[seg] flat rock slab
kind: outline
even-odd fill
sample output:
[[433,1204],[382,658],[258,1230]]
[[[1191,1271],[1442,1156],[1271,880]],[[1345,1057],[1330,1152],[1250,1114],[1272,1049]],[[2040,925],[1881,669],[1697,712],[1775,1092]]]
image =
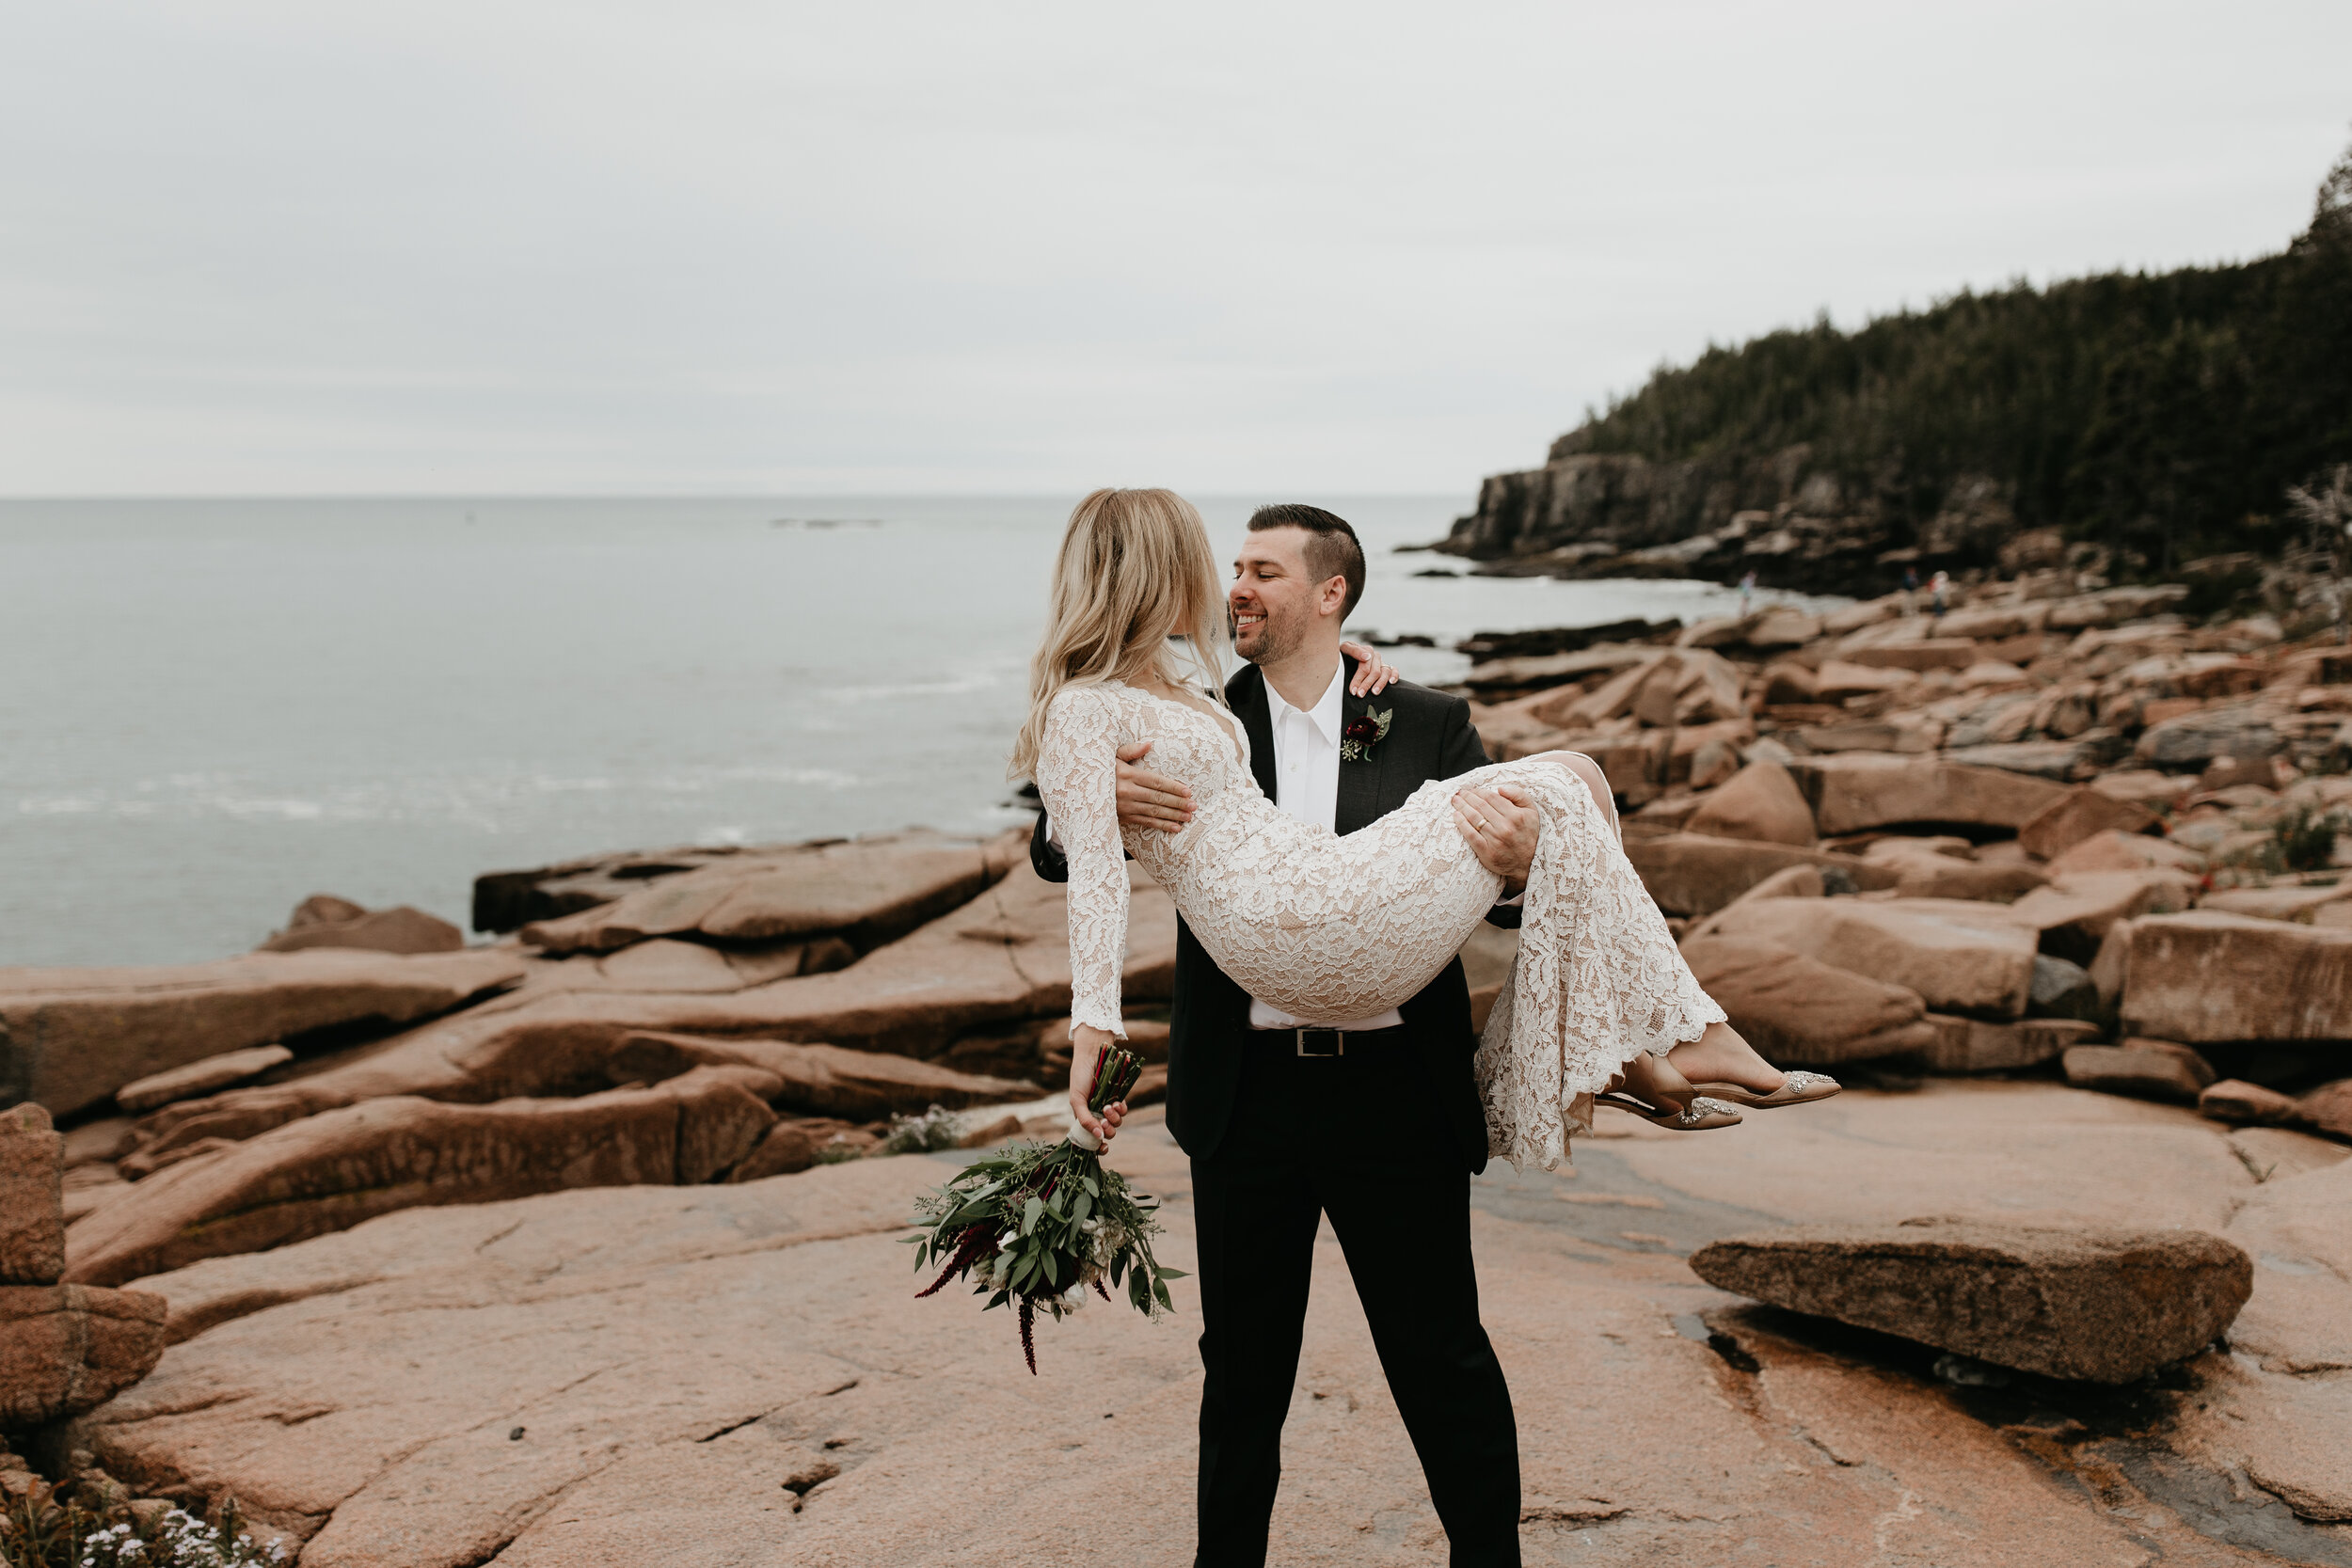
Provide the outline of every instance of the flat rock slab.
[[1692,1270],[1711,1285],[1772,1305],[1895,1335],[2000,1365],[2053,1377],[2109,1384],[2126,1384],[2201,1351],[2232,1323],[2252,1291],[2252,1263],[2242,1249],[2217,1236],[2194,1231],[2013,1227],[1961,1220],[1915,1220],[1894,1227],[1807,1227],[1715,1241],[1692,1256]]
[[891,1053],[858,1051],[830,1045],[767,1040],[712,1040],[692,1037],[641,1032],[625,1037],[612,1057],[612,1076],[667,1079],[696,1066],[741,1064],[773,1075],[781,1085],[764,1098],[797,1114],[874,1122],[895,1114],[916,1115],[935,1106],[950,1110],[1034,1098],[1038,1088],[1030,1084],[966,1072]]
[[1025,850],[1026,834],[1009,834],[988,841],[958,840],[923,832],[767,852],[745,853],[650,883],[607,905],[522,927],[522,941],[555,954],[612,951],[650,938],[692,935],[722,942],[770,942],[828,934],[840,935],[861,950],[876,947],[977,895],[1006,872]]
[[2137,1034],[2193,1043],[2253,1040],[2352,1040],[2352,929],[2316,927],[2203,910],[2133,921],[2121,1006],[2125,1022]]
[[[555,992],[519,1001],[501,998],[385,1043],[359,1059],[285,1084],[244,1088],[164,1108],[145,1123],[153,1150],[168,1150],[206,1137],[244,1138],[304,1116],[391,1094],[469,1101],[567,1091],[585,1072],[601,1084],[611,1050],[628,1036],[644,1031],[827,1043],[929,1059],[971,1030],[1067,1013],[1072,994],[1064,888],[1040,879],[1025,861],[966,905],[839,971],[797,976],[728,993]],[[1176,921],[1173,901],[1137,870],[1130,910],[1125,994],[1132,1001],[1166,997],[1172,987]]]
[[773,1077],[748,1067],[700,1067],[651,1088],[615,1090],[571,1100],[514,1100],[487,1105],[459,1105],[405,1097],[375,1100],[306,1118],[222,1149],[186,1159],[109,1198],[70,1231],[67,1274],[77,1282],[112,1285],[213,1257],[260,1251],[343,1228],[380,1214],[412,1207],[481,1202],[567,1188],[702,1182],[724,1171],[751,1151],[776,1118],[764,1101],[778,1086]]
[[1927,1049],[1935,1032],[1921,1023],[1927,1008],[1916,991],[1831,966],[1775,942],[1751,937],[1703,935],[1687,940],[1682,951],[1699,983],[1726,1011],[1734,1027],[1774,1065],[1821,1066]]
[[1891,889],[1900,880],[1899,871],[1807,847],[1745,839],[1715,837],[1694,832],[1679,832],[1651,837],[1628,837],[1623,847],[1660,909],[1672,915],[1705,916],[1725,908],[1766,879],[1796,865],[1844,873],[1860,890]]
[[155,1293],[67,1285],[0,1287],[0,1428],[20,1430],[89,1411],[140,1379],[156,1364],[165,1347],[166,1300]]
[[167,967],[0,970],[0,1093],[38,1101],[61,1117],[102,1102],[126,1083],[218,1054],[338,1026],[403,1024],[446,1012],[480,994],[521,980],[525,967],[514,953],[486,950],[407,956],[329,948],[294,953],[248,955],[207,964]]
[[2068,793],[2063,785],[2000,768],[1976,767],[1910,756],[1855,752],[1797,759],[1788,769],[1811,806],[1819,833],[1831,836],[1903,824],[1947,824],[2017,830]]
[[117,1090],[115,1100],[122,1110],[135,1116],[178,1101],[215,1092],[293,1060],[293,1053],[282,1045],[270,1044],[223,1053],[129,1083]]
[[[2261,1164],[2266,1177],[2230,1224],[2226,1234],[2253,1256],[2260,1290],[2231,1333],[2233,1347],[2260,1358],[2266,1370],[2295,1373],[2352,1372],[2352,1162],[2342,1159],[2298,1171],[2291,1164],[2296,1155],[2265,1154]],[[2276,1143],[2293,1140],[2318,1147],[2296,1152],[2306,1159],[2326,1158],[2328,1147],[2296,1134],[2273,1132],[2267,1137]]]
[[2008,908],[1949,899],[1757,898],[1725,910],[1716,927],[1719,935],[1773,942],[1831,966],[1915,992],[1930,1009],[2003,1019],[2021,1017],[2029,1000],[2037,948],[2034,931],[2010,918]]
[[[176,1341],[150,1379],[69,1430],[126,1481],[224,1494],[308,1542],[304,1568],[868,1568],[872,1563],[1174,1567],[1189,1562],[1200,1377],[1193,1280],[1176,1282],[1177,1318],[1158,1324],[1097,1307],[1040,1332],[1041,1377],[1022,1369],[1009,1323],[961,1297],[916,1301],[901,1224],[912,1199],[968,1156],[860,1161],[744,1186],[574,1192],[479,1207],[410,1211],[269,1254],[208,1261],[150,1283],[171,1295]],[[1866,1222],[1898,1200],[1997,1206],[2021,1196],[2104,1213],[2199,1220],[2254,1186],[2218,1129],[2184,1112],[2038,1085],[1939,1084],[1910,1097],[1861,1092],[1705,1139],[1643,1129],[1578,1145],[1577,1175],[1492,1170],[1472,1185],[1482,1307],[1518,1412],[1525,1560],[1645,1568],[1671,1563],[2168,1563],[2251,1568],[2278,1561],[2145,1495],[2108,1463],[2086,1487],[2045,1434],[2002,1430],[1966,1403],[1966,1391],[1740,1325],[1732,1300],[1692,1279],[1677,1253],[1711,1238],[1805,1215]],[[1273,1529],[1272,1560],[1330,1568],[1427,1568],[1446,1546],[1365,1329],[1338,1241],[1320,1235]],[[2218,1420],[2201,1481],[2229,1498],[2232,1474],[2260,1473],[2330,1505],[2318,1387],[2299,1402],[2232,1406],[2266,1421]],[[1187,1164],[1148,1112],[1120,1134],[1117,1164],[1166,1204],[1166,1261],[1195,1267]],[[2276,1500],[2253,1492],[2246,1512],[2297,1524]]]

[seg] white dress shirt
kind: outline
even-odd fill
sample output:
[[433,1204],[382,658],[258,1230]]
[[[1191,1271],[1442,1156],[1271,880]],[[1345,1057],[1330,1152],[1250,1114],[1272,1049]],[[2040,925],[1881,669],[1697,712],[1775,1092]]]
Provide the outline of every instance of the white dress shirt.
[[[1341,766],[1340,751],[1345,663],[1338,662],[1320,700],[1308,711],[1293,707],[1268,681],[1264,685],[1271,716],[1278,809],[1298,820],[1335,831],[1336,798]],[[1363,1031],[1402,1026],[1401,1014],[1393,1008],[1374,1018],[1353,1021],[1300,1019],[1252,996],[1248,1015],[1250,1028],[1281,1029],[1302,1026]]]

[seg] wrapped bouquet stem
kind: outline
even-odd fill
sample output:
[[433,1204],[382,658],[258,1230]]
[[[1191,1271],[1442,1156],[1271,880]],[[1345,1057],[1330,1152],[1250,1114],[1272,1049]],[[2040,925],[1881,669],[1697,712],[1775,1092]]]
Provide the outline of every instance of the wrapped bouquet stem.
[[[1101,1164],[1101,1140],[1075,1125],[1068,1137],[1053,1144],[1017,1143],[979,1160],[923,1199],[917,1211],[916,1270],[939,1262],[942,1272],[919,1295],[928,1296],[968,1277],[976,1293],[988,1296],[984,1310],[1009,1305],[1016,1308],[1025,1357],[1035,1374],[1034,1323],[1041,1309],[1057,1319],[1079,1308],[1089,1290],[1107,1302],[1118,1289],[1148,1318],[1173,1307],[1166,1281],[1184,1273],[1158,1264],[1151,1250],[1157,1199],[1134,1192],[1120,1175]],[[1140,1059],[1113,1041],[1098,1056],[1086,1103],[1096,1116],[1130,1093],[1141,1070]]]

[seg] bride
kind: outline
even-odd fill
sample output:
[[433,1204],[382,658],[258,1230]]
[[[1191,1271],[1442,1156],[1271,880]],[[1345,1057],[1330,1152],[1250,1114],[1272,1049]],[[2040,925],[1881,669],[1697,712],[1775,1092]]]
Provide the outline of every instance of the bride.
[[[1032,666],[1031,708],[1010,761],[1013,774],[1036,779],[1068,862],[1073,1056],[1084,1071],[1109,1039],[1123,1037],[1121,993],[1131,855],[1168,892],[1211,958],[1249,994],[1302,1018],[1373,1018],[1414,996],[1450,961],[1498,898],[1502,880],[1480,863],[1452,801],[1463,787],[1514,784],[1537,803],[1541,834],[1525,892],[1518,959],[1489,1016],[1475,1065],[1491,1151],[1519,1165],[1557,1166],[1572,1132],[1589,1131],[1590,1098],[1623,1084],[1639,1098],[1611,1101],[1682,1129],[1731,1125],[1732,1106],[1701,1097],[1665,1057],[1679,1043],[1708,1037],[1711,1060],[1737,1058],[1744,1070],[1709,1076],[1780,1079],[1746,1047],[1695,981],[1617,839],[1605,783],[1589,758],[1556,751],[1424,784],[1405,805],[1344,838],[1282,813],[1252,777],[1246,730],[1219,702],[1227,626],[1214,559],[1200,514],[1171,491],[1096,491],[1073,512],[1053,573],[1051,624]],[[1116,750],[1146,739],[1155,769],[1190,786],[1196,813],[1181,832],[1126,832],[1117,822]],[[1792,1075],[1771,1094],[1708,1084],[1752,1105],[1821,1098],[1836,1085],[1817,1075]]]

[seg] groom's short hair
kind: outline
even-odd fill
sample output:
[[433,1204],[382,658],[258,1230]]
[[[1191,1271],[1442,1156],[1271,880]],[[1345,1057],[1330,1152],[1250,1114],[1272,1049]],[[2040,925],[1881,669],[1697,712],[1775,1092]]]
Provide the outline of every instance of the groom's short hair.
[[1345,579],[1347,592],[1342,613],[1343,622],[1353,611],[1360,598],[1365,581],[1365,555],[1353,528],[1343,519],[1324,509],[1297,502],[1262,506],[1251,516],[1247,527],[1250,532],[1281,528],[1298,528],[1309,533],[1304,551],[1307,563],[1318,582],[1339,576]]

